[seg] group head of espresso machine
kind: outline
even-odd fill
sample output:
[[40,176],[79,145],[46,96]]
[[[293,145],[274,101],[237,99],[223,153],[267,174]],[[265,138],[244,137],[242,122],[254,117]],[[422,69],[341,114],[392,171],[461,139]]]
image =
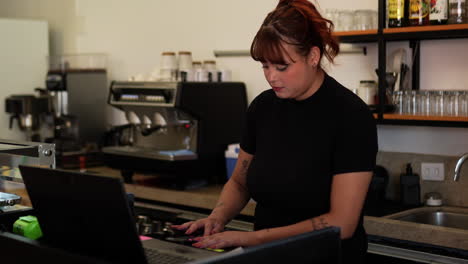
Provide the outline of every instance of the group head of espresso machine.
[[124,125],[112,128],[117,135],[117,139],[111,144],[102,148],[107,165],[120,170],[126,182],[132,182],[134,172],[141,172],[157,174],[162,179],[160,183],[171,188],[184,189],[191,188],[211,182],[218,183],[226,179],[224,152],[229,144],[236,143],[240,141],[242,127],[244,122],[247,105],[246,91],[244,83],[238,82],[154,82],[112,81],[108,101],[110,105],[123,111],[128,123]]

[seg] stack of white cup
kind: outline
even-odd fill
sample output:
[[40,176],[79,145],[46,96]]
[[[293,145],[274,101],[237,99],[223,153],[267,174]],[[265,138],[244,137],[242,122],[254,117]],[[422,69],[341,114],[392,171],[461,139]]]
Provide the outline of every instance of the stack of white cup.
[[196,65],[194,62],[194,81],[199,82],[208,82],[208,72],[206,69],[204,63],[202,66],[201,62],[197,62]]
[[211,82],[217,82],[218,80],[218,78],[216,66],[216,61],[212,60],[205,60],[203,63],[203,68],[205,69],[208,81]]
[[217,73],[218,73],[218,77],[217,77],[219,82],[230,82],[232,78],[231,70],[227,69],[219,69]]
[[171,52],[165,51],[167,52],[162,52],[161,59],[160,75],[159,78],[162,81],[174,81],[176,80],[177,72],[177,64],[175,52]]
[[179,51],[178,54],[178,80],[181,81],[194,81],[194,71],[193,66],[192,55],[190,51]]
[[[161,58],[160,69],[156,68],[150,75],[149,81],[161,81],[202,82],[227,82],[231,81],[231,71],[227,69],[217,69],[215,60],[204,60],[203,64],[199,61],[192,61],[192,53],[189,51],[179,51],[176,59],[176,53],[171,51],[166,51],[161,53]],[[136,77],[131,77],[132,80],[137,81]],[[137,80],[143,80],[143,77],[142,77]]]

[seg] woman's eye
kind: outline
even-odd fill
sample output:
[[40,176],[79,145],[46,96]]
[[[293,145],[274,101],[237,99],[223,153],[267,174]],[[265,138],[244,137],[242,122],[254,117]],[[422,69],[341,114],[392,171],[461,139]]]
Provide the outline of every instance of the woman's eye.
[[268,65],[262,65],[262,69],[268,69]]
[[276,69],[279,71],[285,71],[288,67],[289,66],[287,63],[286,65],[282,65],[276,66]]

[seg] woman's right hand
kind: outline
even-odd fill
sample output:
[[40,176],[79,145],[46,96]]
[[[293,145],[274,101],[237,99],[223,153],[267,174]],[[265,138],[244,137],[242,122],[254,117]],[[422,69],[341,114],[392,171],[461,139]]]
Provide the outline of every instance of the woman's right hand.
[[172,227],[179,230],[186,230],[185,234],[189,235],[200,229],[201,230],[203,230],[203,236],[206,236],[221,232],[224,230],[225,222],[220,219],[213,217],[206,217],[208,218],[204,218],[194,221],[187,222],[181,225],[173,225]]

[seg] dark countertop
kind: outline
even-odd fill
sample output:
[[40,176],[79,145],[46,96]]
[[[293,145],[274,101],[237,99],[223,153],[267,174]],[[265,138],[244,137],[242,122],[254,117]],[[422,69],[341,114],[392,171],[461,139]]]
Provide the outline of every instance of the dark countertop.
[[[449,228],[406,222],[388,218],[387,216],[393,214],[409,210],[415,210],[414,207],[403,206],[397,202],[391,201],[386,201],[372,208],[365,208],[364,225],[369,236],[372,241],[391,243],[404,247],[430,248],[435,251],[442,250],[450,253],[461,249],[460,256],[465,256],[468,245],[468,230]],[[154,201],[163,203],[202,209],[209,211],[215,206],[223,185],[215,185],[203,187],[198,189],[181,191],[155,187],[138,183],[144,183],[145,175],[135,175],[136,184],[125,184],[126,191],[132,193],[138,198],[150,201]],[[256,203],[252,199],[240,214],[251,218],[254,214]],[[119,171],[105,167],[100,168],[93,168],[94,171],[108,175],[120,177]],[[468,208],[463,209],[468,211]]]

